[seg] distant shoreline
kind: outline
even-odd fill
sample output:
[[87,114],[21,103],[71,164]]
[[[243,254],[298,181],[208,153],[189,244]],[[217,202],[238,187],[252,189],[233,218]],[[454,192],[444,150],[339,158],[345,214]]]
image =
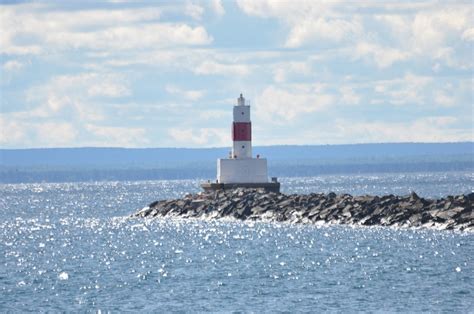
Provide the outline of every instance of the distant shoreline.
[[[200,149],[168,148],[132,149],[118,148],[47,148],[45,149],[0,149],[0,183],[70,182],[95,181],[130,181],[180,179],[213,179],[215,175],[216,159],[227,156],[229,148],[204,148]],[[352,174],[377,173],[474,171],[474,141],[461,143],[416,143],[372,144],[286,146],[267,146],[254,148],[254,153],[268,158],[269,172],[273,176],[283,177],[312,176],[331,174]]]

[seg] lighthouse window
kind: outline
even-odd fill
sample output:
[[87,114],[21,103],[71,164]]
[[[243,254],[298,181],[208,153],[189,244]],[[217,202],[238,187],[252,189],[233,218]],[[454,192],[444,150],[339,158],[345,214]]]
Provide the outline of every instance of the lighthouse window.
[[243,149],[246,147],[243,145],[242,148]]
[[244,115],[244,112],[241,112],[242,115]]

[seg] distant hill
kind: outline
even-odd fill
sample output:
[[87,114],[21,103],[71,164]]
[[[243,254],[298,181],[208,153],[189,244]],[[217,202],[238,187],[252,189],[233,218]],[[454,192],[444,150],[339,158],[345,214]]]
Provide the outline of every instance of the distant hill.
[[[229,148],[146,148],[142,149],[122,148],[45,148],[43,149],[0,149],[0,181],[5,183],[46,181],[51,182],[103,180],[137,180],[193,178],[215,178],[216,159],[228,156]],[[474,142],[465,142],[461,143],[396,143],[378,144],[283,146],[269,146],[253,147],[253,153],[269,159],[269,167],[272,175],[283,176],[300,176],[330,173],[387,172],[400,171],[461,171],[474,169]]]
[[[141,149],[133,148],[42,148],[38,149],[0,149],[0,166],[37,166],[41,165],[58,166],[88,166],[93,165],[109,167],[114,166],[137,165],[161,165],[165,163],[182,163],[208,161],[214,161],[218,158],[225,158],[231,148],[145,148]],[[253,148],[254,155],[259,154],[274,161],[289,160],[340,160],[356,158],[370,158],[428,156],[439,156],[473,154],[474,150],[474,142],[465,142],[463,143],[417,143],[373,144],[334,145],[282,146],[258,146]]]

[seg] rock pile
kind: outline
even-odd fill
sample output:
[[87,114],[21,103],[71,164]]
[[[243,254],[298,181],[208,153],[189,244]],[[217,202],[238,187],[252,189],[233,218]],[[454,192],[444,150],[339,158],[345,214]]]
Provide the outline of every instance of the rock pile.
[[474,192],[467,195],[449,196],[435,200],[421,198],[415,193],[404,197],[392,195],[380,196],[352,196],[348,194],[337,195],[333,193],[300,195],[296,194],[289,195],[252,189],[236,189],[234,190],[207,192],[186,195],[183,199],[156,201],[131,216],[136,217],[146,217],[219,218],[232,218],[240,220],[256,220],[298,223],[327,223],[408,227],[423,227],[427,228],[474,231],[474,215],[473,210]]

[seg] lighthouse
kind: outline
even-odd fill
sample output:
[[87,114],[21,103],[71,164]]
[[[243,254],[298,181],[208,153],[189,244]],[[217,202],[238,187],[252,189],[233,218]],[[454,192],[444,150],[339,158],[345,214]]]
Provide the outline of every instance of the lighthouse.
[[235,159],[239,159],[252,158],[251,133],[250,106],[246,104],[245,99],[241,93],[240,96],[237,100],[237,105],[233,109],[232,139],[233,141],[232,157]]
[[204,190],[217,190],[230,189],[239,187],[250,188],[262,188],[268,191],[279,192],[280,184],[275,177],[270,183],[268,179],[267,159],[262,158],[258,155],[254,158],[252,154],[252,127],[250,115],[250,106],[241,93],[237,100],[237,104],[233,106],[233,120],[231,128],[233,146],[228,158],[219,158],[217,161],[217,177],[215,182],[210,181],[202,184],[201,185]]

